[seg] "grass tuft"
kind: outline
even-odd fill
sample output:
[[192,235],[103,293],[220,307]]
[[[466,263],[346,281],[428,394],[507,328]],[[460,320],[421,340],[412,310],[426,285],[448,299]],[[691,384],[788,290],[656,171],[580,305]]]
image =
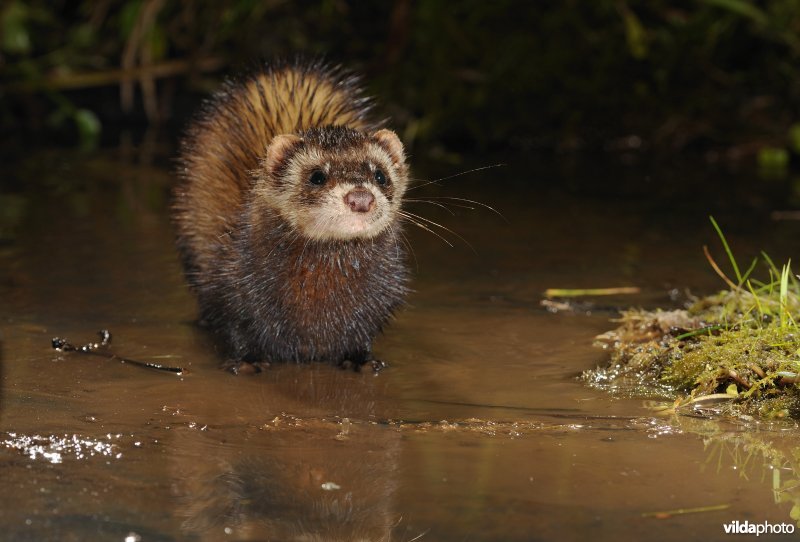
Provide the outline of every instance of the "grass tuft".
[[766,254],[762,253],[768,277],[764,282],[751,277],[757,267],[757,258],[743,273],[718,223],[710,217],[733,270],[735,281],[726,275],[704,247],[709,263],[729,288],[716,294],[697,299],[685,309],[666,311],[629,310],[623,313],[617,328],[597,337],[597,344],[610,351],[610,365],[584,373],[584,378],[594,386],[626,392],[631,395],[667,396],[676,400],[676,407],[769,418],[800,417],[800,331],[797,324],[800,313],[800,287],[791,269],[791,260],[779,268]]

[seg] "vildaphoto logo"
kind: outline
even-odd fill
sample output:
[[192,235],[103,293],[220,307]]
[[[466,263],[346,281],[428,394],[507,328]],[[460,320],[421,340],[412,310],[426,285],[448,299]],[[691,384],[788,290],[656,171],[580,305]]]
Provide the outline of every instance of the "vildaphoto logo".
[[790,523],[778,523],[772,524],[766,521],[762,523],[753,523],[746,520],[742,521],[736,520],[723,525],[724,534],[754,534],[758,536],[762,534],[793,534],[795,531],[795,525]]

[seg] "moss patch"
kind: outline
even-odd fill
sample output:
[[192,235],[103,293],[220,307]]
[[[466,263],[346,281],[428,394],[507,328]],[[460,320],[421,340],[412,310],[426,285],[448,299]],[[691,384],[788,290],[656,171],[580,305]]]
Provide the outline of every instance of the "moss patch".
[[698,299],[685,309],[669,311],[632,310],[623,312],[617,328],[597,337],[595,343],[611,352],[609,366],[586,372],[583,376],[591,385],[634,395],[658,395],[676,398],[675,409],[712,410],[737,415],[770,418],[800,417],[800,285],[788,262],[779,269],[763,251],[762,256],[768,268],[769,280],[762,282],[750,277],[758,262],[757,257],[743,273],[719,225],[711,216],[711,222],[728,257],[733,275],[730,279],[711,256],[707,247],[703,248],[710,265],[730,288],[717,294]]
[[734,414],[754,415],[767,418],[784,417],[800,418],[800,333],[795,325],[770,317],[757,308],[752,293],[727,291],[698,301],[686,310],[662,311],[629,310],[623,313],[617,328],[597,337],[596,344],[611,351],[609,366],[586,372],[582,377],[592,385],[633,395],[660,396],[674,398],[677,406],[707,407],[712,402],[718,409]]

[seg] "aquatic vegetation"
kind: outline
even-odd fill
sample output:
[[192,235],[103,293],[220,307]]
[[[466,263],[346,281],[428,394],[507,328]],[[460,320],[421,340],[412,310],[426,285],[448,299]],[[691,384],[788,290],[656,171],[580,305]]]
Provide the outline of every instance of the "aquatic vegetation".
[[743,273],[717,223],[711,218],[712,223],[728,256],[734,277],[730,279],[705,249],[710,264],[729,287],[714,295],[696,299],[687,308],[669,311],[632,309],[622,313],[617,328],[597,337],[597,344],[611,352],[609,366],[586,372],[583,377],[592,385],[634,395],[665,396],[676,399],[675,408],[774,418],[800,418],[800,350],[800,287],[789,262],[779,267],[763,252],[763,261],[767,264],[768,278],[763,282],[751,277],[758,264],[757,258]]

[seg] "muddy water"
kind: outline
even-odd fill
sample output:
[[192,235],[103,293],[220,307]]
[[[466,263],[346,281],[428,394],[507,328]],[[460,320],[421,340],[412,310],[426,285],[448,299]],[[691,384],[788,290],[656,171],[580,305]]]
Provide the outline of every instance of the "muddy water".
[[[321,366],[275,366],[258,376],[233,376],[217,369],[221,359],[208,337],[194,325],[196,305],[183,284],[167,216],[170,152],[140,149],[84,155],[43,151],[16,161],[4,171],[0,194],[0,448],[0,538],[10,540],[449,540],[721,539],[730,521],[794,525],[791,508],[800,500],[800,438],[793,423],[761,423],[657,416],[642,399],[588,389],[576,376],[603,361],[603,353],[591,346],[593,336],[609,328],[616,306],[679,304],[685,286],[704,293],[721,286],[703,259],[700,246],[714,241],[705,215],[714,212],[745,259],[765,247],[779,260],[791,255],[799,228],[793,223],[768,221],[770,210],[793,205],[786,187],[732,174],[553,164],[512,157],[506,166],[419,189],[413,196],[440,202],[441,195],[474,198],[498,208],[502,215],[453,207],[454,216],[433,205],[417,204],[416,211],[453,229],[470,244],[443,232],[454,247],[424,231],[409,229],[416,293],[374,348],[391,366],[378,376]],[[545,287],[641,286],[640,296],[599,300],[576,311],[549,312],[538,304]],[[182,376],[142,369],[105,358],[51,350],[54,335],[85,344],[103,327],[114,334],[108,352],[127,358],[187,368]],[[463,165],[418,165],[416,173],[429,178],[467,168]]]

